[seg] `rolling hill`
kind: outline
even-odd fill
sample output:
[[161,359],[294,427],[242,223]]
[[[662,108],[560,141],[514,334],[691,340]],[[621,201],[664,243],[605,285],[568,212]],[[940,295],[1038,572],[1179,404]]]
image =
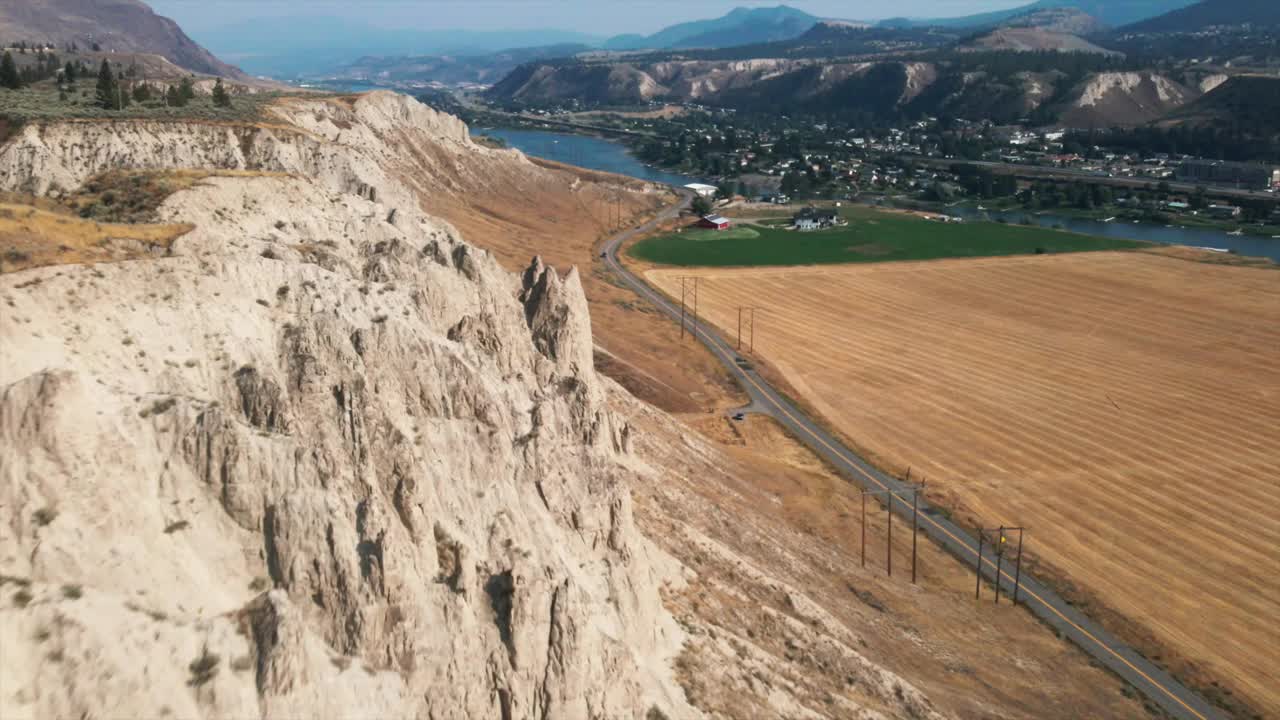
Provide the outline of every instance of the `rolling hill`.
[[60,47],[74,43],[86,51],[96,45],[106,52],[157,54],[189,71],[238,79],[246,77],[240,69],[224,63],[190,37],[174,22],[153,12],[146,4],[137,0],[21,0],[17,2],[0,2],[0,37],[9,42],[52,43]]
[[1155,17],[1191,4],[1195,0],[1039,0],[1030,4],[1007,10],[957,17],[920,19],[897,18],[881,22],[882,26],[913,27],[930,26],[960,28],[977,28],[997,26],[1027,12],[1056,8],[1074,8],[1090,15],[1111,26],[1119,26]]
[[415,56],[367,56],[360,59],[338,72],[337,77],[347,80],[371,82],[437,82],[449,85],[464,83],[492,83],[500,80],[523,63],[553,58],[569,57],[590,50],[590,46],[579,44],[564,44],[529,48],[510,49],[487,55],[437,55]]
[[362,57],[453,55],[473,57],[500,52],[510,48],[528,48],[559,44],[597,44],[601,38],[581,33],[555,30],[477,31],[454,29],[419,30],[415,29],[389,29],[337,18],[315,16],[251,19],[199,33],[200,39],[217,53],[239,64],[251,72],[280,77],[293,77],[335,72]]
[[1155,120],[1199,97],[1201,90],[1159,72],[1131,69],[1124,59],[1105,54],[1040,52],[1002,53],[976,52],[944,54],[931,61],[904,59],[869,60],[817,58],[759,58],[748,60],[653,60],[576,61],[524,64],[488,92],[492,100],[530,105],[555,104],[570,101],[599,105],[635,105],[655,100],[702,103],[749,112],[777,112],[777,108],[823,116],[852,116],[886,121],[944,114],[965,118],[1010,122],[1033,116],[1040,122],[1060,122],[1079,128],[1137,125]]
[[1272,138],[1280,137],[1280,78],[1260,75],[1240,75],[1229,78],[1192,103],[1170,115],[1165,124],[1198,127],[1215,127],[1248,136]]
[[1035,51],[1084,52],[1107,54],[1113,52],[1080,37],[1101,31],[1105,26],[1094,17],[1075,8],[1050,8],[1034,10],[1010,18],[988,33],[964,43],[962,47],[969,50],[1002,50],[1022,52]]
[[1205,0],[1193,5],[1175,10],[1166,14],[1120,28],[1120,32],[1131,33],[1184,33],[1197,32],[1213,26],[1234,26],[1248,24],[1259,26],[1280,26],[1280,3],[1255,0]]
[[800,36],[814,26],[821,19],[805,12],[783,5],[770,8],[738,8],[719,18],[683,23],[668,27],[652,35],[620,35],[606,41],[603,46],[607,50],[666,49],[705,47],[715,48],[785,40]]

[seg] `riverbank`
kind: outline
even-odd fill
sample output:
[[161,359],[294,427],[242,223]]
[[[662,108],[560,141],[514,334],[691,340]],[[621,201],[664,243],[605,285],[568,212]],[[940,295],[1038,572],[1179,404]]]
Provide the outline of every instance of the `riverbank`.
[[478,127],[472,129],[472,133],[500,140],[509,147],[516,148],[529,155],[593,170],[625,175],[642,180],[661,183],[677,187],[700,181],[698,178],[672,173],[643,164],[633,156],[625,145],[616,141],[584,134],[512,129],[497,127]]
[[847,224],[808,232],[779,227],[764,221],[753,224],[741,223],[727,231],[688,229],[643,240],[627,249],[629,256],[655,264],[683,266],[736,267],[866,263],[970,257],[984,257],[1136,249],[1149,245],[1138,241],[1094,236],[1045,228],[987,222],[942,223],[912,214],[847,205],[839,210]]
[[1053,216],[1103,222],[1118,221],[1137,222],[1157,226],[1161,225],[1200,230],[1220,231],[1226,234],[1236,232],[1270,239],[1280,235],[1280,224],[1272,223],[1257,224],[1238,220],[1222,220],[1205,216],[1174,212],[1158,212],[1163,222],[1152,220],[1151,212],[1117,205],[1108,205],[1091,209],[1071,207],[1057,207],[1045,209],[1026,208],[1018,202],[1003,198],[991,200],[965,200],[947,207],[980,207],[988,211]]

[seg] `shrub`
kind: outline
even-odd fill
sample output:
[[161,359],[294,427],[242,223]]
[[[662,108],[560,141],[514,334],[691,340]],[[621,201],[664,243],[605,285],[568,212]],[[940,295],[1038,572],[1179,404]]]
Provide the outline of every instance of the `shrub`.
[[209,652],[207,645],[198,657],[190,663],[189,668],[191,675],[188,684],[192,687],[200,687],[217,675],[220,656]]
[[36,510],[33,514],[33,518],[37,525],[43,527],[49,525],[57,516],[57,512],[55,508],[51,506],[47,506]]

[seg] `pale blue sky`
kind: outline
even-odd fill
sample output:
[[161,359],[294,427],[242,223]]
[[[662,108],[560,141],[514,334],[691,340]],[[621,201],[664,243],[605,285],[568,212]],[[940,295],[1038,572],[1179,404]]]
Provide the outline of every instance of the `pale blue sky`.
[[[197,32],[260,17],[305,14],[353,19],[388,28],[433,30],[454,28],[478,30],[562,29],[607,36],[623,33],[650,33],[673,23],[720,16],[737,6],[773,6],[779,2],[753,2],[742,0],[147,0],[157,12],[175,19],[187,30]],[[1026,5],[1028,0],[796,0],[786,4],[822,17],[865,20],[875,20],[890,17],[950,17]]]

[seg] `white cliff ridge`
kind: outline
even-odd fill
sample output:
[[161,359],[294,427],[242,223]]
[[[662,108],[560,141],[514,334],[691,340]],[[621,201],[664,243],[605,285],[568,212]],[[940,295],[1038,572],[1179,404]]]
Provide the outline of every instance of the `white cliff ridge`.
[[693,715],[669,667],[683,637],[658,598],[672,565],[633,528],[627,482],[642,464],[630,454],[630,428],[605,406],[604,382],[593,370],[589,317],[576,270],[563,277],[536,261],[518,278],[419,209],[391,154],[421,152],[420,166],[452,161],[450,145],[487,158],[448,120],[405,98],[379,93],[346,106],[315,101],[289,110],[307,121],[271,130],[164,124],[30,126],[0,151],[0,187],[60,193],[105,169],[203,167],[274,170],[291,176],[217,177],[168,198],[161,218],[195,225],[167,257],[110,264],[46,267],[0,277],[0,647],[0,717],[235,717],[610,718]]
[[[503,192],[537,187],[549,198],[593,182],[537,166],[518,152],[477,147],[460,121],[390,92],[360,96],[281,100],[268,123],[137,122],[31,122],[0,146],[0,190],[57,198],[110,170],[153,170],[178,188],[156,211],[158,221],[192,227],[166,251],[126,261],[36,267],[0,275],[0,718],[221,718],[656,720],[713,717],[944,719],[922,690],[864,656],[864,638],[807,593],[805,541],[781,526],[738,527],[742,518],[689,490],[714,485],[732,494],[735,461],[674,418],[643,404],[594,369],[591,320],[578,271],[559,272],[535,258],[517,275],[425,210],[429,200],[457,199],[500,178]],[[632,514],[632,488],[640,488],[639,521],[682,565],[641,535]]]

